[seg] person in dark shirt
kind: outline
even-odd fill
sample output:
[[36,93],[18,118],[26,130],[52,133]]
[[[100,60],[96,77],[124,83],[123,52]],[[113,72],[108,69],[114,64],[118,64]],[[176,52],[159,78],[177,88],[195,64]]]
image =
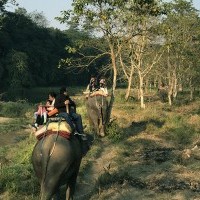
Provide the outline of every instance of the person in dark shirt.
[[[70,126],[72,128],[72,132],[75,132],[73,131],[77,130],[77,132],[83,136],[82,139],[85,139],[85,135],[83,129],[82,120],[81,115],[77,114],[76,111],[76,105],[75,103],[70,97],[67,93],[67,91],[65,87],[62,87],[60,90],[60,94],[55,100],[55,102],[54,107],[58,109],[58,117],[63,117]],[[73,122],[75,123],[75,128],[73,123]]]
[[97,79],[96,76],[92,75],[88,86],[89,87],[89,91],[92,92],[93,92],[98,89],[97,83]]

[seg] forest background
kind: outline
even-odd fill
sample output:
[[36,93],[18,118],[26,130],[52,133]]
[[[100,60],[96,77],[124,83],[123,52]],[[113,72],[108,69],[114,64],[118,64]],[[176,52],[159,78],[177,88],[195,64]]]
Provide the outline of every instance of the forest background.
[[88,83],[91,74],[104,75],[108,81],[109,95],[110,120],[106,128],[106,137],[95,140],[89,152],[83,160],[77,182],[76,199],[127,199],[150,200],[171,199],[184,200],[191,199],[195,200],[199,199],[200,185],[200,147],[200,125],[199,84],[200,62],[199,58],[200,48],[200,24],[199,11],[193,6],[192,1],[176,0],[165,3],[161,1],[147,0],[75,0],[71,11],[65,11],[58,19],[61,23],[66,23],[69,28],[63,31],[48,26],[46,19],[42,13],[34,12],[29,13],[23,8],[18,8],[15,12],[6,11],[8,0],[0,0],[0,170],[0,199],[38,199],[40,190],[38,181],[35,176],[30,158],[36,140],[28,125],[33,122],[34,104],[46,100],[49,90],[58,91],[60,86],[64,85],[70,89],[70,93],[77,104],[77,110],[82,116],[83,124],[87,125],[85,132],[91,134],[85,104],[86,100],[82,93]]
[[[147,92],[153,88],[158,88],[161,83],[169,86],[168,91],[169,104],[172,104],[171,97],[176,98],[177,93],[184,88],[190,90],[192,99],[194,89],[199,87],[198,79],[199,73],[199,35],[200,31],[199,20],[199,11],[193,6],[192,1],[175,0],[167,3],[159,1],[139,1],[134,5],[129,5],[127,0],[127,7],[123,7],[120,1],[115,4],[109,3],[103,8],[96,2],[90,5],[101,9],[102,14],[87,8],[82,9],[77,6],[83,5],[89,3],[83,0],[80,5],[75,1],[73,5],[74,10],[70,17],[68,11],[63,11],[62,16],[57,18],[61,23],[67,23],[69,28],[63,31],[48,26],[47,20],[42,13],[34,12],[28,13],[25,8],[18,7],[14,12],[6,11],[6,5],[13,2],[6,0],[2,0],[0,7],[1,12],[0,21],[0,93],[3,100],[13,99],[26,99],[31,88],[39,87],[52,87],[64,85],[69,86],[86,86],[90,78],[91,74],[103,75],[107,77],[109,86],[114,90],[117,85],[127,88],[125,97],[126,101],[130,96],[131,89],[138,89],[138,97],[141,101],[141,107],[144,107],[144,97]],[[134,15],[130,14],[134,11]],[[121,12],[121,16],[117,15]]]

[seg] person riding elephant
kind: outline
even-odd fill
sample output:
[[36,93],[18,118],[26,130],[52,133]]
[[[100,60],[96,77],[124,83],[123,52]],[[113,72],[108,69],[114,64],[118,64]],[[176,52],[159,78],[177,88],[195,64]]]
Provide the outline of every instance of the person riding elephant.
[[[60,87],[60,95],[55,99],[55,103],[54,106],[58,111],[58,117],[63,117],[70,126],[72,130],[76,135],[76,131],[80,134],[82,139],[85,140],[87,139],[84,133],[81,115],[76,113],[76,106],[75,102],[71,99],[67,92],[67,91],[66,87],[62,87],[61,89]],[[73,123],[73,122],[75,123],[75,128]]]
[[98,89],[97,78],[95,75],[92,75],[89,83],[87,87],[91,93],[97,90]]
[[104,94],[104,96],[108,96],[108,91],[105,78],[103,77],[101,77],[99,81],[99,90],[103,92]]
[[50,92],[48,95],[49,99],[48,99],[50,103],[51,104],[46,104],[46,108],[47,112],[49,112],[53,110],[54,108],[55,101],[56,95],[56,93],[54,92]]

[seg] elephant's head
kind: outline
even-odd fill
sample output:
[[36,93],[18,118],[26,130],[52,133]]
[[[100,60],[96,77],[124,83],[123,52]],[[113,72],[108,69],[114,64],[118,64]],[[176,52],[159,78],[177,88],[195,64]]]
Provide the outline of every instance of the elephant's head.
[[90,123],[95,130],[96,134],[102,137],[106,136],[105,135],[105,126],[106,122],[107,108],[108,106],[107,101],[105,96],[92,96],[94,97],[90,97],[86,100],[86,104],[88,116]]

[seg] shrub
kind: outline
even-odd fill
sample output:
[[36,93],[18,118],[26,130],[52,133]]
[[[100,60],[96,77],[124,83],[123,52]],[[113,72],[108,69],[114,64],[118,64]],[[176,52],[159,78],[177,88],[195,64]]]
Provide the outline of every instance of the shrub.
[[[27,99],[29,102],[36,103],[43,101],[47,101],[46,100],[48,97],[48,93],[53,91],[58,94],[59,92],[60,87],[36,87],[34,88],[27,89],[23,88],[15,88],[9,89],[6,93],[5,98],[2,100],[9,101],[16,101],[20,99]],[[70,96],[72,96],[78,93],[82,93],[82,91],[86,88],[80,87],[69,87],[68,89],[67,87]]]
[[106,130],[106,134],[107,134],[109,139],[110,139],[114,142],[118,142],[125,137],[125,136],[122,130],[119,126],[117,122],[114,121],[112,122],[108,125],[107,124]]
[[107,188],[114,184],[122,185],[126,182],[127,183],[131,186],[138,188],[144,188],[146,187],[145,183],[143,183],[140,179],[130,176],[128,172],[123,170],[115,172],[112,173],[106,172],[100,175],[97,181],[97,188],[101,187],[102,189]]
[[[29,194],[33,192],[31,191],[39,191],[38,184],[31,165],[26,165],[15,163],[17,164],[15,164],[11,166],[7,166],[2,168],[0,175],[1,184],[0,185],[0,191],[6,191],[24,193]],[[20,184],[19,182],[20,179]]]
[[25,113],[29,111],[31,108],[30,104],[22,102],[0,102],[0,113],[1,113],[0,115],[4,117],[25,117]]
[[172,141],[176,145],[183,145],[183,146],[191,144],[195,135],[196,134],[194,128],[192,127],[188,127],[190,126],[183,125],[183,126],[175,128],[172,128],[167,131],[164,135],[164,137],[168,140]]
[[5,161],[3,162],[2,163],[0,174],[0,193],[6,191],[10,193],[11,196],[14,193],[22,194],[27,195],[35,193],[39,193],[39,184],[34,172],[33,173],[33,168],[31,162],[31,155],[32,151],[35,141],[33,138],[28,138],[14,147],[12,148],[0,148],[0,152],[1,152],[0,156],[4,158]]

